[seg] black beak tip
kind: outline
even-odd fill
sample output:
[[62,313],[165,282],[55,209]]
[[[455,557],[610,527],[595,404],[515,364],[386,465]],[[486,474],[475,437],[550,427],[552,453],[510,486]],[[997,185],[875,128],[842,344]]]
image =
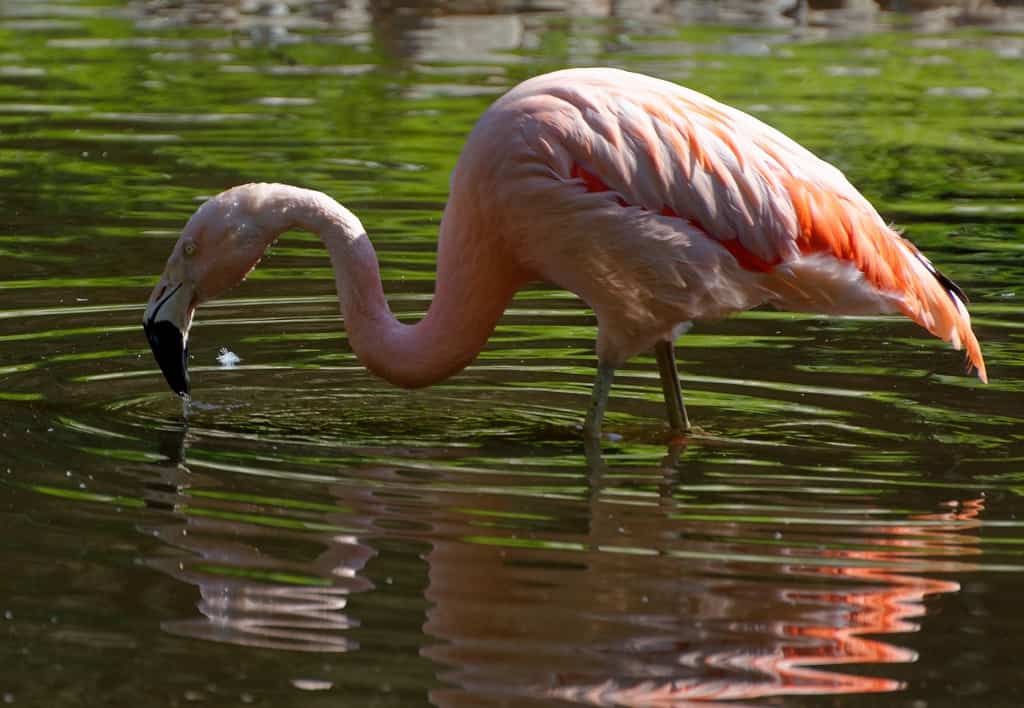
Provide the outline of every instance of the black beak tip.
[[188,371],[188,351],[181,331],[170,322],[164,320],[156,322],[146,322],[143,326],[145,334],[155,358],[168,384],[173,391],[182,397],[190,392],[190,383]]

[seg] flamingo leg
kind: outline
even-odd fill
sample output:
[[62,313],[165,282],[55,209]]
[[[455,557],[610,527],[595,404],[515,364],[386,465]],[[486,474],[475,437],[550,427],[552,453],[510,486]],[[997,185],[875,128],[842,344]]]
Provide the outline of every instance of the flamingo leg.
[[666,406],[669,425],[673,431],[682,432],[689,432],[691,428],[681,390],[675,358],[674,349],[674,343],[669,341],[660,341],[655,346],[655,353]]
[[601,433],[601,427],[615,373],[614,367],[599,360],[590,404],[584,425],[584,433],[587,437],[595,439],[599,438]]

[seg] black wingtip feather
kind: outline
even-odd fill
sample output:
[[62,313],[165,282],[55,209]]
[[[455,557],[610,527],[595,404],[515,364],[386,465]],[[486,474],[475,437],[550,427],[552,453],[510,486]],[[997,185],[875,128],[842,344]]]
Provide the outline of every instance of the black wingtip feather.
[[936,279],[943,287],[949,295],[958,298],[961,303],[965,305],[969,303],[969,299],[963,290],[953,281],[937,269],[933,269],[933,273]]

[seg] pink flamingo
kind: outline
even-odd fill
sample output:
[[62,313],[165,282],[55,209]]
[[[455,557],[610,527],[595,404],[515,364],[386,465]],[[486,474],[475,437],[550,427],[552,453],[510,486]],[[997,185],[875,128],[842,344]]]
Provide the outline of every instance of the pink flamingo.
[[383,292],[375,251],[358,217],[323,193],[280,184],[249,184],[232,188],[205,202],[187,222],[143,315],[146,334],[167,382],[179,395],[189,392],[186,340],[195,308],[240,282],[279,234],[295,227],[318,233],[330,255],[350,345],[369,371],[402,387],[421,387],[443,380],[467,366],[478,355],[515,292],[530,281],[547,281],[578,294],[596,313],[598,368],[584,431],[598,437],[615,369],[633,355],[654,348],[672,429],[690,429],[674,359],[674,341],[692,319],[720,317],[766,303],[782,309],[833,314],[902,313],[957,349],[964,347],[982,382],[987,380],[982,353],[971,326],[964,293],[909,242],[893,231],[840,171],[757,119],[691,90],[647,76],[610,69],[570,69],[535,77],[510,90],[486,111],[472,131],[451,177],[451,194],[440,225],[435,296],[425,317],[413,326],[400,323],[391,313]]

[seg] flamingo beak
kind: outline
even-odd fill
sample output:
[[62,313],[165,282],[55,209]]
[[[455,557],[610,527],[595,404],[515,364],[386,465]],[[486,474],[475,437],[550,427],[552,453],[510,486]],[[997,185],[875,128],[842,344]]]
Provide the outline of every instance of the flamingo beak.
[[194,308],[194,289],[186,282],[169,283],[165,277],[155,288],[147,306],[143,321],[144,332],[157,362],[170,388],[180,396],[188,395],[190,388],[187,341]]

